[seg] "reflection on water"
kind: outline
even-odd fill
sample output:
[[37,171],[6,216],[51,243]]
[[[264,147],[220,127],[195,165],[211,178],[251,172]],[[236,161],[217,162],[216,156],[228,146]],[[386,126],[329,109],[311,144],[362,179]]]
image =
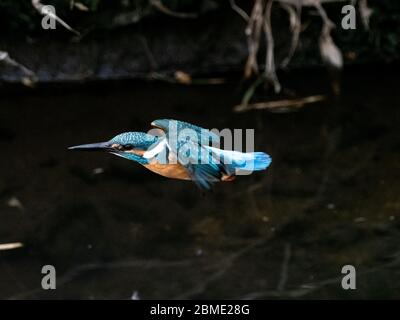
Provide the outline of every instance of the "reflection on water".
[[[131,84],[72,88],[43,89],[31,92],[0,94],[0,146],[3,151],[0,160],[0,243],[24,242],[24,248],[0,252],[0,298],[95,298],[128,299],[132,297],[151,298],[399,298],[400,182],[400,142],[398,129],[400,110],[400,102],[395,71],[391,76],[378,73],[364,74],[355,72],[344,75],[343,94],[339,99],[307,107],[295,113],[275,114],[259,111],[237,114],[230,112],[240,96],[236,85],[183,87],[161,84]],[[238,178],[235,182],[217,184],[213,193],[201,193],[193,183],[165,179],[141,168],[133,163],[104,154],[68,153],[65,147],[89,141],[102,141],[122,131],[147,131],[151,121],[158,118],[176,118],[212,128],[256,128],[256,149],[272,154],[273,162],[268,172]],[[323,93],[321,75],[310,75],[306,82],[295,75],[287,82],[301,94]],[[57,269],[57,291],[40,290],[41,266],[52,263]],[[357,272],[357,291],[344,291],[341,287],[341,267],[347,264],[355,265]]]

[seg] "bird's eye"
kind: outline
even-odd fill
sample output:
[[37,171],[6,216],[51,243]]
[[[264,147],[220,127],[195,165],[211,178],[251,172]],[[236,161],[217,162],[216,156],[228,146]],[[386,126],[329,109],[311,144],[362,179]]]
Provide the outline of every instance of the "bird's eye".
[[122,148],[122,150],[129,150],[133,149],[133,145],[131,144],[125,144],[121,146]]

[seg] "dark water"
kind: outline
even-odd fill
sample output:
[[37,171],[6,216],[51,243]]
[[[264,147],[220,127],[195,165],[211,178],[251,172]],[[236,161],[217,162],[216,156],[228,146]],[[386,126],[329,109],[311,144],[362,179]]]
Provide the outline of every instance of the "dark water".
[[[39,298],[130,299],[134,292],[144,298],[400,298],[400,126],[400,95],[397,71],[367,72],[353,71],[343,74],[343,87],[341,97],[291,113],[277,114],[262,111],[234,114],[231,109],[239,100],[240,92],[237,84],[187,87],[156,83],[131,83],[76,87],[43,87],[38,90],[1,92],[0,101],[0,243],[23,242],[24,248],[0,252],[0,298]],[[158,118],[177,118],[210,128],[256,128],[256,149],[270,153],[274,161],[267,172],[239,178],[235,182],[216,185],[213,193],[202,194],[192,183],[164,179],[131,162],[105,154],[66,152],[66,146],[106,140],[123,131],[147,131],[151,121]],[[287,77],[286,84],[299,95],[324,93],[329,89],[323,73],[304,73]],[[57,268],[57,290],[41,290],[41,269],[47,263]],[[345,291],[341,287],[341,267],[347,264],[355,265],[357,273],[357,289]],[[95,168],[102,168],[104,172],[95,174]]]

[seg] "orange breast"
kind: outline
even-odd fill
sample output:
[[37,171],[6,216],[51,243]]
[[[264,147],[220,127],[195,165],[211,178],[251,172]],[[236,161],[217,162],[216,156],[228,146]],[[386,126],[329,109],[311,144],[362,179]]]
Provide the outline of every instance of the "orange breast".
[[161,164],[154,162],[144,165],[146,168],[162,176],[175,179],[186,180],[191,180],[191,179],[186,169],[180,164]]
[[[186,169],[180,164],[160,164],[154,161],[149,164],[144,165],[147,169],[160,175],[169,178],[184,180],[192,180]],[[221,181],[229,182],[234,180],[236,176],[230,176],[224,175],[221,177]]]

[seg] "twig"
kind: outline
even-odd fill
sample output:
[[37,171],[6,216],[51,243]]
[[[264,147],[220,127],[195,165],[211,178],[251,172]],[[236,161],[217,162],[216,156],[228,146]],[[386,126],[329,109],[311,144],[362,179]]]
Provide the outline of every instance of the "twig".
[[263,0],[256,0],[252,10],[248,24],[246,28],[245,33],[247,37],[248,47],[249,52],[244,71],[245,78],[249,78],[253,73],[257,74],[258,72],[257,54],[258,52],[260,42],[260,38],[263,22]]
[[13,59],[9,56],[8,52],[2,51],[0,51],[0,62],[4,62],[4,63],[14,67],[16,67],[20,69],[28,76],[32,77],[36,74],[22,64]]
[[140,10],[135,10],[133,11],[123,12],[118,14],[112,18],[111,26],[125,26],[133,24],[140,22],[142,18],[142,14]]
[[224,78],[193,78],[188,74],[182,71],[179,70],[175,71],[173,76],[167,74],[156,72],[152,72],[147,75],[147,79],[151,80],[164,81],[168,83],[187,85],[215,85],[224,84],[227,80]]
[[284,254],[281,271],[281,274],[279,282],[277,288],[278,291],[282,292],[285,288],[287,282],[288,276],[288,268],[291,256],[291,246],[290,244],[286,244],[284,250]]
[[0,244],[0,251],[11,250],[23,247],[24,246],[23,243],[19,242],[14,242],[16,243],[10,243]]
[[176,12],[166,7],[161,1],[162,0],[149,0],[149,3],[161,12],[167,15],[172,16],[178,18],[196,18],[199,16],[198,15],[194,13],[190,13]]
[[367,0],[360,0],[358,1],[359,7],[359,11],[360,15],[362,18],[362,22],[366,30],[370,29],[369,28],[369,24],[370,16],[372,15],[373,11],[368,5]]
[[321,57],[325,64],[330,68],[332,79],[332,87],[333,91],[337,96],[340,92],[340,81],[336,76],[338,70],[342,69],[343,65],[343,57],[341,52],[334,42],[331,36],[331,30],[335,28],[335,24],[329,19],[325,10],[322,6],[319,0],[314,0],[315,2],[314,6],[317,10],[323,21],[323,25],[319,40],[319,45]]
[[34,84],[37,80],[37,78],[34,72],[26,67],[22,64],[13,59],[9,56],[8,52],[0,51],[0,63],[2,62],[12,67],[14,67],[19,69],[26,75],[22,77],[21,82],[25,85],[29,87],[33,86]]
[[147,57],[150,64],[151,69],[156,70],[158,66],[157,62],[152,52],[149,47],[147,39],[144,36],[140,35],[139,36],[138,35],[139,39],[142,42],[144,50],[146,54],[146,58]]
[[265,102],[254,103],[245,105],[238,105],[234,107],[233,111],[238,113],[253,110],[259,110],[266,109],[272,112],[280,112],[280,113],[293,111],[303,107],[303,106],[307,104],[314,103],[326,100],[326,96],[322,95],[313,95],[315,96],[310,96],[302,98],[294,99]]
[[[283,3],[285,3],[293,5],[310,6],[314,6],[316,0],[277,0]],[[347,2],[350,0],[317,0],[318,2],[322,3],[326,3],[343,2]]]
[[301,31],[301,17],[302,7],[303,6],[299,5],[294,6],[284,3],[281,2],[280,5],[288,12],[289,16],[292,36],[291,40],[291,44],[288,55],[287,56],[283,61],[281,64],[282,69],[283,68],[287,67],[287,66],[291,60],[295,52],[298,45],[300,35]]
[[271,11],[274,0],[268,0],[265,10],[264,19],[264,30],[266,38],[267,45],[265,71],[265,75],[267,79],[272,83],[274,87],[275,93],[279,93],[281,89],[281,86],[278,79],[276,75],[275,63],[274,52],[274,39],[272,34],[271,19]]
[[330,20],[325,10],[322,6],[321,4],[321,0],[313,0],[314,6],[317,10],[323,21],[323,29],[322,33],[325,34],[329,34],[334,27],[335,29],[335,24]]
[[235,3],[235,0],[230,0],[230,4],[232,9],[242,17],[245,21],[249,21],[250,18],[248,14]]

